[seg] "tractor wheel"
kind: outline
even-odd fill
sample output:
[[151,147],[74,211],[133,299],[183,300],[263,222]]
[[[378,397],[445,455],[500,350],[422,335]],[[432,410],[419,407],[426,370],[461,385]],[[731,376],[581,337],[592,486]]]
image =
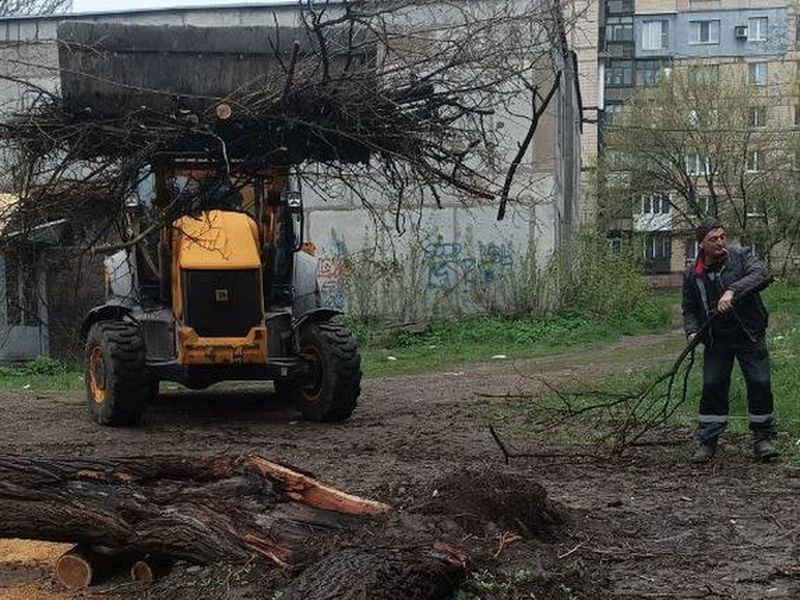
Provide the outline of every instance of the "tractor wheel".
[[[360,390],[361,375],[360,358],[355,341],[349,331],[344,327],[328,323],[312,323],[302,329],[300,335],[300,349],[303,356],[310,360],[312,367],[310,380],[302,383],[291,392],[305,419],[318,422],[330,422],[343,421],[349,418],[356,406]],[[275,384],[279,394],[285,389],[283,385]]]
[[147,402],[151,386],[146,367],[144,342],[139,329],[135,324],[122,321],[102,321],[92,325],[87,336],[86,349],[86,373],[87,403],[90,414],[99,424],[111,426],[135,425],[139,422]]

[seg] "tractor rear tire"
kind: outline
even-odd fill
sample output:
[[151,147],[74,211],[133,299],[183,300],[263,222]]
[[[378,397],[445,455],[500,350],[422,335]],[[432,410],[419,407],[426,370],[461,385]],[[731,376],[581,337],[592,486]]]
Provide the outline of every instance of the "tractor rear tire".
[[92,325],[87,336],[86,347],[86,372],[87,406],[93,419],[102,425],[113,426],[128,426],[138,424],[145,409],[151,389],[151,385],[146,366],[144,341],[138,325],[124,321],[101,321]]
[[[309,323],[300,332],[300,353],[311,360],[313,367],[311,381],[292,389],[292,395],[305,419],[317,422],[338,422],[348,419],[356,407],[362,374],[360,366],[360,358],[355,340],[347,328],[329,323]],[[276,385],[276,390],[283,391],[284,385]]]

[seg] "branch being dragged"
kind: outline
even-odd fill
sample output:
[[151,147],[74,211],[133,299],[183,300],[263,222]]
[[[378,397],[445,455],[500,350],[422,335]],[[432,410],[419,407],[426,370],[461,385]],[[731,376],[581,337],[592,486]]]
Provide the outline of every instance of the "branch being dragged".
[[[596,390],[565,392],[543,380],[542,382],[561,404],[555,407],[540,402],[535,410],[543,416],[555,411],[556,417],[548,416],[539,420],[535,432],[540,434],[552,431],[574,419],[596,415],[596,422],[591,424],[591,431],[601,433],[596,439],[597,444],[606,446],[610,455],[619,456],[632,447],[657,444],[643,439],[646,435],[670,424],[676,413],[686,404],[688,397],[689,378],[695,363],[695,351],[710,329],[720,313],[713,311],[695,334],[686,344],[667,370],[633,392],[625,393]],[[528,457],[549,456],[551,453],[513,453],[501,440],[493,428],[489,428],[507,463],[510,457],[524,456]],[[738,295],[736,301],[763,289],[772,282],[772,278],[766,278],[755,287]],[[680,384],[680,394],[675,394],[676,382]],[[508,395],[493,397],[513,398]]]

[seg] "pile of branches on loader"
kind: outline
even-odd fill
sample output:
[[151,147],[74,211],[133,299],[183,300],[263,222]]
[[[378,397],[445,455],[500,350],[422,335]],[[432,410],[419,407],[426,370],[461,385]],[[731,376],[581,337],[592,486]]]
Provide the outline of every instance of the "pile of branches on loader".
[[[570,24],[556,0],[503,1],[462,5],[423,0],[300,2],[300,27],[273,26],[200,28],[65,22],[58,26],[59,67],[41,65],[24,53],[10,59],[0,76],[25,88],[26,105],[11,111],[0,121],[0,146],[11,162],[1,184],[44,217],[66,205],[80,209],[83,190],[106,189],[109,197],[101,229],[125,240],[124,207],[163,156],[183,153],[216,166],[221,173],[263,175],[266,166],[297,165],[307,184],[354,195],[370,208],[393,209],[399,229],[401,210],[448,197],[500,202],[500,210],[526,190],[511,185],[540,119],[565,80],[566,65],[574,66],[565,41]],[[27,70],[45,71],[60,83],[60,90],[24,79]],[[521,135],[512,136],[493,120],[498,114]],[[390,207],[372,207],[375,190],[390,201]],[[98,216],[77,211],[75,221]]]

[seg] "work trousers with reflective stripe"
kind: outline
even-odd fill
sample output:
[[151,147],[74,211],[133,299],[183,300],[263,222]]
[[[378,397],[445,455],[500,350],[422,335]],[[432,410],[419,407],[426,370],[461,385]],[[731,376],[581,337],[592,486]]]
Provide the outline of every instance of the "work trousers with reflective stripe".
[[756,342],[745,340],[735,342],[717,341],[704,351],[703,387],[700,409],[698,435],[701,443],[715,438],[724,431],[728,421],[730,384],[734,358],[739,362],[746,384],[750,429],[757,438],[772,439],[777,432],[775,419],[773,413],[773,401],[770,378],[770,361],[764,337]]

